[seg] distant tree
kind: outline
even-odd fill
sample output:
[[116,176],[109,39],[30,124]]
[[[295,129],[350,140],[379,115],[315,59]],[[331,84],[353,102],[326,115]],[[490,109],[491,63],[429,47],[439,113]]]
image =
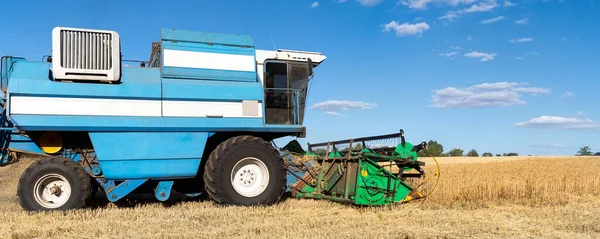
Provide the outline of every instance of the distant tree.
[[418,155],[420,157],[427,157],[431,155],[435,157],[443,156],[443,145],[439,143],[436,141],[430,140],[427,144],[427,148],[425,149],[420,151]]
[[478,152],[474,149],[470,150],[467,154],[467,156],[472,157],[479,157],[479,156]]
[[455,157],[463,156],[463,152],[465,152],[461,149],[455,148],[448,152],[449,157],[450,156]]
[[486,152],[481,155],[484,157],[492,157],[493,155],[493,154],[489,152]]
[[500,154],[496,154],[496,158],[497,157],[503,156]]
[[591,148],[588,146],[583,146],[585,147],[581,147],[577,153],[577,155],[582,156],[586,156],[594,154],[591,152]]
[[511,152],[507,154],[505,152],[505,156],[518,156],[518,153],[512,152]]

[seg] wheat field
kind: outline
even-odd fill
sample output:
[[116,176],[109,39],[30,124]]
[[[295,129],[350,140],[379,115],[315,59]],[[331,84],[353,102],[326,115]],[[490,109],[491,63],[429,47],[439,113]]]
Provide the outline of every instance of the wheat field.
[[[175,201],[169,204],[159,203],[141,196],[128,205],[117,207],[98,196],[98,205],[84,210],[48,213],[24,213],[18,205],[15,193],[18,176],[34,159],[24,159],[14,164],[0,168],[0,238],[600,238],[600,157],[493,157],[489,158],[438,158],[441,168],[440,181],[432,195],[425,200],[387,207],[357,207],[325,201],[287,198],[279,204],[269,207],[218,207],[209,201]],[[424,159],[428,164],[427,173],[435,172],[431,159]]]

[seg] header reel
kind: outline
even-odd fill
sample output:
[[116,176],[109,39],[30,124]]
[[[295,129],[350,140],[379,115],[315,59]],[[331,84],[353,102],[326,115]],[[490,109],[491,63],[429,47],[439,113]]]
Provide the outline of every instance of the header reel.
[[[304,151],[295,140],[282,148],[283,156],[288,159],[286,165],[289,173],[298,179],[291,187],[292,196],[302,198],[320,198],[360,205],[383,205],[408,201],[427,197],[417,189],[431,178],[425,178],[425,172],[422,168],[426,163],[417,160],[419,152],[428,146],[424,141],[417,145],[413,145],[405,140],[404,131],[398,133],[312,144],[308,143],[308,152]],[[414,187],[405,182],[408,178],[412,181],[424,180],[419,186]],[[439,168],[433,177],[439,177]]]

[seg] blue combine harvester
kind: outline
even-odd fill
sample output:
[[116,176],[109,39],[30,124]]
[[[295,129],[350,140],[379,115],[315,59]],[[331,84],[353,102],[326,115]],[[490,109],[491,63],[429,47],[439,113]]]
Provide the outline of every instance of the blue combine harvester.
[[273,204],[279,201],[286,188],[286,172],[281,154],[269,141],[286,136],[305,137],[303,122],[308,85],[313,75],[313,69],[327,58],[321,53],[284,50],[270,51],[255,49],[252,38],[244,35],[203,33],[161,28],[160,41],[152,43],[151,60],[134,67],[122,65],[119,34],[112,31],[56,27],[52,32],[52,55],[38,62],[10,56],[2,57],[1,68],[2,92],[1,119],[2,164],[15,160],[18,152],[45,156],[28,167],[20,178],[17,192],[20,205],[26,210],[62,210],[86,207],[97,190],[102,190],[111,202],[117,201],[143,185],[155,188],[155,197],[162,202],[168,199],[172,189],[190,195],[205,193],[218,203],[237,205]]

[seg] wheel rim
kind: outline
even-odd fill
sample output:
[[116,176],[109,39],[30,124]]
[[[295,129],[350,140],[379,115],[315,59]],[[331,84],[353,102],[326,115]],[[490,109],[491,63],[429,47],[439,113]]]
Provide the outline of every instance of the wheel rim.
[[56,174],[47,174],[37,180],[33,188],[34,192],[34,197],[37,203],[46,208],[57,208],[63,205],[67,202],[71,195],[71,190],[70,183],[63,176]]
[[269,172],[266,165],[258,159],[253,157],[246,157],[235,164],[232,171],[231,176],[231,182],[233,187],[236,192],[245,197],[254,197],[264,192],[268,185],[269,181]]

